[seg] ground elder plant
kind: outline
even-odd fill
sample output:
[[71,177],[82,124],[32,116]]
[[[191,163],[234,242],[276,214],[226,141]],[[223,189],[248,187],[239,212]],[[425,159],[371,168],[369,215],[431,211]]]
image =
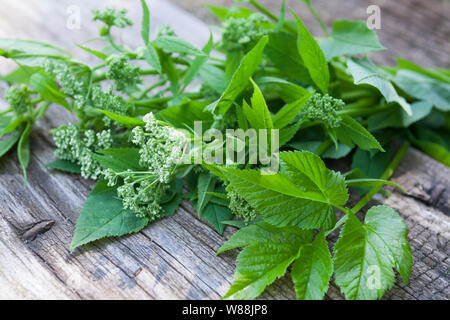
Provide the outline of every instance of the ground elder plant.
[[[69,52],[46,43],[15,39],[0,39],[0,55],[17,63],[17,69],[0,79],[9,85],[3,97],[10,107],[0,111],[0,157],[15,147],[25,182],[29,162],[32,126],[43,117],[51,104],[62,106],[61,112],[72,112],[74,120],[51,130],[57,160],[47,167],[79,174],[84,178],[97,180],[78,218],[70,251],[97,239],[138,232],[151,222],[174,215],[183,198],[190,202],[200,216],[221,234],[226,226],[239,229],[218,251],[240,249],[233,283],[224,298],[249,299],[258,297],[266,287],[284,275],[290,276],[298,299],[322,299],[332,278],[347,299],[378,299],[393,286],[396,272],[407,285],[412,262],[407,226],[397,212],[386,206],[367,207],[368,202],[386,184],[398,185],[388,181],[411,144],[446,165],[450,166],[450,71],[445,69],[425,69],[401,58],[395,67],[376,65],[366,55],[370,52],[384,50],[375,33],[361,21],[336,21],[329,32],[308,0],[304,1],[324,29],[324,34],[315,38],[295,13],[289,19],[284,1],[279,14],[271,13],[255,0],[250,0],[250,5],[237,4],[230,8],[209,6],[221,23],[221,38],[212,38],[200,49],[178,36],[169,26],[162,26],[150,36],[150,12],[142,0],[141,45],[131,48],[113,38],[111,31],[133,25],[125,10],[110,8],[92,12],[104,49],[96,50],[89,47],[90,42],[77,45],[97,58],[98,65],[89,65],[72,58]],[[327,167],[327,159],[339,159],[350,166],[347,172],[334,171]],[[350,188],[362,198],[352,205],[349,201]],[[340,234],[336,243],[329,240],[332,235]]]

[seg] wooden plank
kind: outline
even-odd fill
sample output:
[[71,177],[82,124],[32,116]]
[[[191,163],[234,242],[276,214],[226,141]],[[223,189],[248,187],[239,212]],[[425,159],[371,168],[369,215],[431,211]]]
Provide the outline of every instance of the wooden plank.
[[[448,30],[450,30],[450,2],[446,0],[397,0],[393,1],[383,0],[345,0],[340,1],[320,0],[314,0],[313,4],[326,24],[330,27],[334,21],[343,19],[360,20],[368,20],[367,9],[369,5],[379,5],[381,14],[381,29],[377,31],[382,44],[388,49],[383,52],[379,52],[369,55],[377,62],[391,65],[395,64],[395,57],[399,56],[426,67],[450,67],[450,61],[448,55],[450,51],[450,46]],[[169,0],[198,16],[203,20],[213,22],[212,16],[204,6],[205,3],[216,5],[229,6],[234,1],[226,0]],[[286,0],[286,8],[291,8],[297,13],[314,35],[322,35],[321,28],[303,2],[296,0]],[[273,12],[279,12],[281,0],[257,0]]]
[[[215,299],[223,295],[230,285],[235,264],[236,250],[216,257],[215,252],[225,240],[198,217],[188,203],[184,203],[175,216],[155,223],[140,233],[118,239],[103,240],[87,246],[70,255],[68,250],[76,219],[93,182],[84,180],[75,175],[64,174],[44,168],[44,164],[53,160],[53,146],[47,130],[74,119],[67,112],[53,105],[44,120],[32,131],[32,153],[28,186],[23,189],[23,179],[14,152],[9,153],[0,163],[0,298],[114,299]],[[386,202],[398,209],[406,218],[411,230],[410,234],[415,260],[420,263],[414,265],[410,287],[399,283],[388,293],[387,298],[424,299],[448,297],[448,234],[437,228],[439,222],[430,225],[430,217],[437,217],[447,210],[449,197],[446,189],[434,208],[395,192]],[[8,1],[3,2],[4,9],[0,14],[0,36],[35,38],[52,42],[76,52],[77,57],[84,58],[84,54],[72,44],[95,36],[96,28],[89,21],[88,9],[93,7],[93,1],[77,1],[82,10],[82,29],[62,31],[66,22],[64,13],[70,1]],[[208,30],[202,23],[165,2],[151,0],[152,24],[170,23],[180,35],[189,39],[199,47],[208,40]],[[408,190],[415,188],[411,183],[416,176],[419,182],[448,186],[449,170],[412,149],[396,174]],[[295,297],[288,276],[269,287],[263,297],[273,299],[291,299]],[[49,230],[26,243],[22,235],[31,225],[48,220],[55,222]],[[133,3],[122,1],[104,1],[94,3],[98,8],[108,4],[126,5],[135,21],[140,21],[140,7]],[[333,284],[326,296],[330,299],[342,299],[338,289]],[[127,44],[138,43],[139,26],[133,31],[134,37],[125,37]],[[29,23],[18,26],[17,17]],[[430,193],[428,184],[419,190]],[[234,231],[228,228],[225,239]],[[424,290],[428,282],[432,283],[431,288]],[[415,219],[419,213],[425,218]]]

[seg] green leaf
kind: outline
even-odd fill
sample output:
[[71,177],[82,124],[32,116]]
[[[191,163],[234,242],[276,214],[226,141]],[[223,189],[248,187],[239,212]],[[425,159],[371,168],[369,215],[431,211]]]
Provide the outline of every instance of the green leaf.
[[425,69],[407,60],[401,58],[397,58],[397,61],[399,69],[407,69],[424,75],[444,82],[449,83],[450,83],[450,77],[442,72],[440,72],[437,70]]
[[353,77],[354,83],[358,85],[363,84],[367,84],[377,88],[384,97],[387,102],[396,102],[404,109],[407,114],[411,115],[411,108],[410,106],[403,97],[399,96],[397,92],[392,84],[388,78],[389,75],[380,71],[376,66],[369,58],[366,57],[360,60],[353,58],[347,60],[348,70]]
[[148,46],[150,42],[150,12],[145,0],[141,0],[142,10],[143,14],[142,21],[142,27],[141,32],[142,38],[146,46]]
[[345,55],[354,55],[363,54],[374,51],[385,50],[385,48],[381,45],[375,32],[367,27],[367,23],[364,21],[357,21],[342,20],[340,21],[334,21],[331,35],[319,43],[325,55],[328,62],[330,60],[334,57]]
[[194,129],[194,121],[202,121],[202,126],[205,131],[214,121],[213,115],[205,110],[206,103],[201,101],[190,101],[180,105],[167,108],[163,110],[158,114],[160,118],[166,121],[179,128],[184,128],[188,127]]
[[251,225],[240,230],[234,235],[220,248],[218,253],[237,247],[246,246],[239,254],[237,260],[237,265],[232,286],[223,298],[240,299],[253,299],[260,295],[268,285],[285,274],[288,267],[298,256],[300,248],[311,241],[312,236],[312,232],[290,227],[280,228],[276,228],[265,222],[259,222],[259,223]]
[[449,167],[450,167],[450,153],[446,148],[441,145],[434,142],[429,141],[420,139],[414,139],[413,144],[422,151],[424,152],[434,159],[444,164]]
[[376,187],[384,185],[390,185],[395,186],[402,190],[403,192],[407,193],[407,192],[403,187],[396,183],[391,181],[380,179],[371,179],[368,178],[364,179],[354,179],[346,180],[346,183],[348,187]]
[[178,70],[177,70],[172,58],[169,54],[163,53],[162,52],[160,59],[161,66],[162,70],[162,73],[165,73],[170,83],[170,89],[173,94],[176,95],[178,94],[179,84],[179,75],[180,77]]
[[22,116],[18,116],[12,121],[11,122],[9,118],[9,122],[5,122],[5,124],[1,126],[0,127],[2,130],[0,133],[0,137],[8,133],[10,133],[16,130],[16,128],[17,128],[25,122],[25,118]]
[[184,40],[175,36],[161,36],[154,40],[153,44],[162,49],[168,52],[173,53],[177,53],[194,55],[205,56],[204,52],[203,52]]
[[203,173],[199,175],[198,182],[198,195],[197,210],[199,215],[202,216],[203,214],[203,209],[208,203],[211,197],[208,193],[213,191],[215,186],[216,180],[215,176],[211,175],[208,171],[207,173]]
[[431,113],[433,106],[433,104],[428,101],[418,101],[411,104],[412,115],[411,116],[402,110],[402,125],[406,127],[407,127],[416,122],[424,118]]
[[250,80],[253,85],[254,89],[254,93],[251,99],[251,107],[244,103],[243,105],[243,109],[249,123],[254,129],[272,129],[273,127],[271,116],[267,105],[264,97],[258,86],[256,84],[251,78]]
[[46,164],[45,167],[46,167],[62,171],[73,173],[77,173],[77,174],[81,173],[81,166],[73,162],[67,160],[63,160],[59,159],[51,163]]
[[272,119],[274,128],[280,129],[286,127],[290,122],[294,120],[304,105],[315,92],[311,92],[304,96],[298,100],[291,103],[283,107]]
[[98,109],[96,110],[104,114],[113,120],[129,128],[132,128],[138,126],[144,126],[145,122],[141,120],[134,118],[116,114],[109,111]]
[[143,169],[139,164],[140,155],[139,153],[139,149],[135,148],[118,148],[112,149],[101,150],[97,152],[102,153],[102,155],[94,153],[91,153],[91,156],[100,163],[103,167],[111,169],[117,172],[123,172],[129,169],[136,171],[143,170]]
[[10,73],[4,76],[0,76],[0,80],[3,81],[7,82],[11,84],[15,83],[28,84],[31,76],[36,73],[42,71],[42,67],[28,67],[24,65],[20,66]]
[[269,76],[265,76],[263,77],[257,77],[256,82],[260,85],[266,85],[273,91],[278,93],[283,100],[287,103],[291,103],[296,101],[309,94],[310,94],[306,89],[298,85],[280,78]]
[[18,158],[20,166],[22,169],[24,177],[24,185],[26,185],[27,179],[27,173],[26,171],[29,164],[30,158],[30,149],[29,136],[31,131],[31,127],[32,127],[31,123],[28,123],[20,138],[17,148]]
[[206,63],[200,68],[199,72],[199,76],[203,83],[207,83],[209,87],[211,87],[214,91],[220,95],[226,90],[227,86],[225,72],[211,64]]
[[395,281],[393,268],[398,270],[404,282],[408,283],[412,262],[411,250],[407,237],[408,229],[400,216],[391,208],[384,206],[371,207],[367,213],[363,224],[353,215],[348,215],[346,223],[334,248],[335,281],[345,295],[347,299],[373,299],[380,298],[386,290],[392,287]]
[[7,52],[7,57],[14,60],[23,66],[38,67],[42,67],[47,59],[54,59],[63,60],[70,58],[70,54],[65,50],[49,44],[31,40],[5,39],[0,39],[0,48]]
[[148,218],[139,218],[131,211],[123,209],[122,202],[117,197],[116,189],[107,186],[106,181],[99,181],[89,195],[84,205],[76,224],[74,234],[70,249],[71,253],[78,247],[85,244],[105,237],[120,236],[132,233],[137,232],[144,228],[149,222]]
[[208,60],[209,55],[212,50],[213,46],[213,38],[212,34],[211,34],[208,42],[202,50],[205,54],[204,56],[197,56],[192,63],[187,71],[185,76],[183,80],[183,87],[182,91],[184,91],[189,84],[193,81],[199,72],[202,67]]
[[277,227],[292,226],[296,226],[305,229],[328,229],[334,226],[335,222],[335,214],[332,208],[323,194],[316,190],[309,190],[304,186],[295,185],[286,175],[281,173],[273,175],[263,175],[260,171],[252,170],[239,170],[227,168],[216,167],[224,179],[229,181],[233,188],[263,216],[265,221]]
[[0,141],[0,157],[1,157],[7,153],[17,142],[21,136],[22,134],[22,130],[16,130],[8,137],[7,138]]
[[282,162],[281,167],[283,172],[298,186],[307,190],[313,190],[322,194],[327,203],[335,205],[344,205],[348,200],[348,194],[344,178],[341,174],[328,169],[320,157],[308,151],[283,152],[279,154]]
[[30,84],[41,96],[43,98],[50,101],[60,105],[67,109],[67,110],[72,111],[69,105],[65,99],[66,97],[59,89],[55,81],[45,73],[35,73],[30,78]]
[[408,94],[418,99],[426,101],[432,104],[441,111],[450,111],[450,84],[442,82],[437,80],[410,70],[399,70],[393,79],[394,83]]
[[217,111],[218,114],[225,114],[241,92],[245,90],[248,84],[250,78],[257,69],[261,62],[263,57],[263,51],[268,41],[268,36],[263,36],[251,51],[250,50],[242,60],[238,68],[235,72],[228,86],[219,99],[205,108],[213,113]]
[[369,132],[360,124],[355,120],[349,116],[345,115],[346,116],[342,116],[342,120],[339,127],[335,129],[337,135],[339,140],[343,143],[352,147],[354,143],[360,148],[364,150],[376,149],[384,151],[380,144],[373,135]]
[[79,44],[76,44],[76,46],[77,46],[83,50],[90,53],[98,58],[102,60],[106,60],[108,57],[108,55],[102,52],[91,49],[87,47],[83,46]]
[[221,205],[216,204],[210,201],[205,207],[202,213],[202,217],[206,219],[206,221],[212,225],[216,230],[219,234],[223,234],[225,226],[223,222],[231,219],[233,215],[230,209]]
[[298,300],[318,300],[322,299],[327,290],[330,279],[333,272],[333,265],[324,232],[320,232],[315,238],[312,243],[302,246],[299,257],[295,261],[293,264],[291,274]]
[[269,40],[264,52],[268,57],[269,61],[286,77],[292,80],[301,81],[308,84],[313,82],[312,81],[308,71],[304,65],[302,58],[299,53],[296,45],[297,37],[293,34],[282,32],[274,32],[269,34]]
[[324,93],[328,93],[328,88],[330,76],[327,61],[324,54],[316,41],[306,28],[303,23],[294,12],[292,12],[297,20],[298,30],[297,47],[305,66],[308,70],[311,78],[320,90]]
[[162,68],[160,60],[158,54],[156,50],[151,43],[146,46],[144,53],[144,57],[147,63],[152,67],[159,73],[161,74],[162,72]]
[[389,147],[386,152],[377,152],[374,154],[368,151],[357,149],[353,156],[351,168],[354,169],[360,169],[364,173],[366,177],[371,178],[380,178],[388,166],[392,155],[392,151]]
[[305,121],[304,117],[303,119],[300,120],[286,127],[280,129],[279,132],[279,146],[282,147],[292,139],[301,127]]
[[285,22],[286,6],[285,0],[282,0],[281,6],[280,9],[280,17],[275,27],[274,31],[277,32],[281,31],[283,27]]
[[163,212],[160,217],[167,217],[171,216],[176,213],[183,199],[183,195],[180,193],[176,193],[174,197],[168,202],[161,204],[161,209],[162,207]]

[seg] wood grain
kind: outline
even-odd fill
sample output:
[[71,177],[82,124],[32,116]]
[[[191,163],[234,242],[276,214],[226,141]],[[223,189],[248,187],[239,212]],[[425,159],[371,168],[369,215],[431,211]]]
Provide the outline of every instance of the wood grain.
[[[216,257],[215,252],[225,240],[197,216],[188,203],[183,203],[175,216],[155,223],[139,233],[118,239],[101,240],[77,250],[71,255],[68,250],[76,220],[93,183],[77,176],[46,169],[43,165],[54,160],[52,143],[48,130],[75,119],[62,108],[51,106],[48,114],[32,132],[32,153],[27,187],[23,188],[23,179],[14,151],[0,160],[0,298],[41,299],[217,299],[226,292],[232,280],[235,264],[236,250]],[[391,198],[378,200],[393,206],[407,219],[415,261],[410,286],[405,286],[399,282],[385,297],[393,299],[446,299],[450,297],[448,271],[449,264],[448,227],[450,170],[415,150],[410,150],[396,174],[396,179],[416,197],[412,198],[393,191]],[[52,42],[75,52],[78,58],[87,57],[72,44],[95,36],[96,27],[89,22],[88,10],[94,6],[93,1],[76,1],[82,9],[82,30],[65,30],[68,1],[53,1],[9,0],[1,2],[3,9],[0,13],[0,36],[32,38]],[[151,0],[150,5],[152,12],[152,30],[158,24],[169,23],[180,35],[189,39],[199,47],[207,41],[209,34],[207,27],[194,18],[164,1]],[[270,299],[293,299],[295,296],[288,276],[272,284],[262,297]],[[103,7],[106,3],[128,7],[135,22],[140,20],[139,1],[96,1],[95,7]],[[33,239],[23,239],[29,227],[45,221],[54,221],[49,230],[39,234]],[[131,46],[140,45],[138,27],[122,39]],[[342,299],[338,289],[332,284],[326,298]],[[435,200],[432,196],[437,184],[445,187]],[[0,61],[0,72],[5,72],[8,67]],[[224,238],[229,237],[234,231],[228,228]],[[418,193],[424,198],[417,201]]]

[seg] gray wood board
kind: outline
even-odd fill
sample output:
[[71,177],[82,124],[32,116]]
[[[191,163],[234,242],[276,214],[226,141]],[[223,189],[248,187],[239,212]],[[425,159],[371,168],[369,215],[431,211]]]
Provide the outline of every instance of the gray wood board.
[[[52,106],[48,114],[32,132],[32,150],[28,185],[25,189],[15,152],[11,152],[0,161],[0,298],[63,299],[215,299],[224,295],[232,281],[237,251],[216,256],[215,252],[225,240],[196,215],[188,203],[183,203],[175,216],[155,223],[139,233],[117,239],[102,240],[86,246],[71,254],[68,250],[77,217],[93,183],[74,175],[49,170],[43,166],[54,160],[53,145],[48,130],[73,120],[72,116],[60,107]],[[448,299],[450,295],[448,274],[449,260],[449,218],[445,215],[450,207],[449,186],[450,170],[419,152],[411,149],[395,175],[414,197],[395,192],[387,199],[378,199],[397,209],[408,223],[415,261],[409,286],[405,286],[398,281],[394,288],[387,293],[386,298],[399,299]],[[71,1],[2,1],[3,9],[0,13],[0,37],[18,37],[48,41],[75,52],[81,60],[88,57],[72,44],[96,36],[96,25],[89,22],[93,1],[76,1],[82,10],[81,30],[66,30],[67,9]],[[153,32],[157,24],[169,23],[178,33],[200,47],[209,38],[209,30],[204,24],[165,1],[151,0]],[[291,299],[295,297],[289,277],[285,277],[272,284],[261,298],[276,299]],[[113,4],[127,7],[134,21],[140,21],[139,1],[96,1],[95,8]],[[22,236],[29,226],[50,220],[55,222],[48,231],[26,242]],[[122,38],[131,46],[139,45],[139,22],[135,28]],[[327,295],[328,299],[342,299],[338,289],[332,284]],[[438,195],[439,201],[432,197],[436,185],[444,186],[444,191]],[[12,66],[0,60],[0,73],[4,72]],[[227,229],[225,239],[232,235],[233,229]]]

